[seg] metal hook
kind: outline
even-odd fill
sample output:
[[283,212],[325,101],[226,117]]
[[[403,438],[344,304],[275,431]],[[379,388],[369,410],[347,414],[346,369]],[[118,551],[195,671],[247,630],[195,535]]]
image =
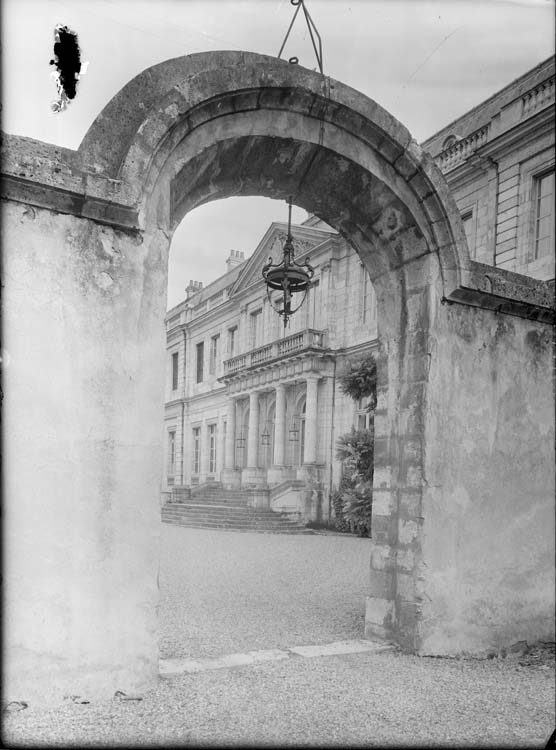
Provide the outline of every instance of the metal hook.
[[[318,31],[304,3],[304,0],[290,0],[290,2],[296,9],[289,27],[281,47],[278,54],[278,58],[280,58],[300,8],[303,9],[304,14],[311,40],[318,64],[320,73],[323,74],[322,40]],[[297,64],[299,58],[293,57],[288,60],[293,64]],[[314,35],[316,35],[318,42],[318,49],[316,44]]]

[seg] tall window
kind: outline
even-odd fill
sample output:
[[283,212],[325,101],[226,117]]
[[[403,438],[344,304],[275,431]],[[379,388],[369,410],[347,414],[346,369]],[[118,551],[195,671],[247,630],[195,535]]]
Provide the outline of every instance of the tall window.
[[462,214],[462,220],[469,250],[470,255],[471,259],[475,257],[475,223],[473,217],[473,211],[471,210]]
[[197,475],[200,471],[200,461],[201,439],[201,431],[200,427],[194,427],[193,432],[192,470]]
[[236,354],[237,340],[237,325],[228,329],[228,356],[232,357]]
[[366,397],[358,400],[356,404],[356,421],[357,429],[360,430],[368,429],[372,426],[373,420],[373,411],[368,410],[371,398]]
[[219,344],[220,334],[215,336],[211,337],[210,347],[209,370],[209,374],[213,375],[216,373],[218,357],[219,349]]
[[196,349],[197,357],[196,361],[197,383],[203,382],[204,353],[204,342],[202,342],[197,344]]
[[175,461],[176,457],[175,450],[175,446],[176,432],[171,430],[168,434],[168,483],[172,485],[174,481],[175,467]]
[[262,345],[262,309],[258,309],[250,314],[250,348],[256,348]]
[[217,428],[216,424],[212,424],[208,426],[209,448],[209,473],[212,474],[216,472],[216,444]]
[[544,174],[536,178],[535,205],[535,258],[540,258],[553,252],[555,235],[554,229],[555,225],[554,189],[555,185],[555,171]]
[[172,390],[177,390],[178,386],[178,372],[179,356],[178,352],[172,354]]

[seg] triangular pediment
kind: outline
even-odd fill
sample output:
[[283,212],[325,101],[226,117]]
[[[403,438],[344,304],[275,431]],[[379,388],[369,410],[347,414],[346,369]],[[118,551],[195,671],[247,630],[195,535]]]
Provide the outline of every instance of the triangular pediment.
[[[230,296],[237,294],[257,283],[262,282],[262,269],[268,262],[271,257],[273,263],[279,263],[282,257],[282,249],[287,237],[287,223],[273,222],[251,256],[246,262],[237,280],[229,292]],[[331,237],[335,236],[335,232],[295,225],[290,228],[294,242],[295,254],[295,261],[300,262],[315,248]]]

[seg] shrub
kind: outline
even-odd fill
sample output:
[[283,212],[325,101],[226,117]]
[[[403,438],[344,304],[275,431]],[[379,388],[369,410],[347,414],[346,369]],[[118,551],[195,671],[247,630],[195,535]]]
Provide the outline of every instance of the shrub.
[[344,475],[335,502],[336,514],[340,516],[343,523],[349,525],[352,530],[362,536],[371,536],[372,499],[373,460],[374,454],[374,429],[360,430],[352,429],[350,433],[341,436],[337,445],[337,456],[343,463]]

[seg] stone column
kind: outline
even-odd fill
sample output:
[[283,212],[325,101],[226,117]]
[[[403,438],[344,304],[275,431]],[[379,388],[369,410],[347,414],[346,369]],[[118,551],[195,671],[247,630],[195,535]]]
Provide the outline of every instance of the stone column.
[[304,463],[312,464],[317,463],[317,430],[318,410],[317,405],[318,383],[319,379],[318,376],[310,376],[306,378],[306,386],[307,390],[306,399],[306,413],[305,436]]
[[225,456],[224,467],[227,469],[235,469],[235,449],[236,417],[236,402],[234,398],[229,398],[227,406],[227,423],[225,443]]
[[247,468],[257,468],[258,463],[259,423],[259,397],[258,392],[251,392],[249,399],[249,419],[247,452]]
[[236,398],[230,397],[227,402],[226,431],[224,450],[224,465],[220,472],[221,481],[226,488],[233,489],[239,488],[241,479],[241,472],[235,469],[236,427]]
[[227,421],[226,416],[222,417],[219,417],[217,423],[217,435],[216,458],[216,475],[219,476],[224,468],[225,462],[225,444],[226,436],[224,433],[224,426],[225,422],[227,431]]
[[286,409],[285,384],[277,384],[276,388],[275,423],[274,448],[273,464],[276,466],[283,466],[285,457],[285,443],[286,421]]

